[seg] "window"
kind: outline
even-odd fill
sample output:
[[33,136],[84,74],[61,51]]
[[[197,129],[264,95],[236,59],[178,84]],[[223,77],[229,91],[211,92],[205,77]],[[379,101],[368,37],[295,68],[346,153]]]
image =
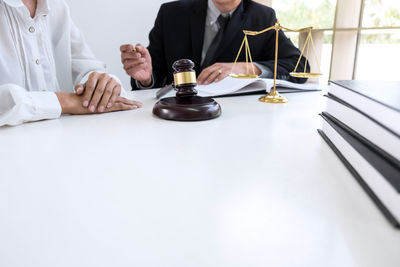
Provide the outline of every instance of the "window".
[[[293,29],[297,29],[310,26],[314,27],[313,38],[317,46],[317,58],[320,59],[321,67],[320,71],[324,74],[325,79],[399,79],[396,62],[400,62],[400,0],[272,0],[272,7],[276,10],[278,19],[283,26]],[[297,45],[301,48],[305,36],[287,32],[287,36]],[[307,55],[315,70],[315,64],[312,59],[315,55]]]
[[[391,28],[393,27],[400,26],[400,1],[396,0],[365,0],[364,5],[362,22],[362,26],[360,30],[359,43],[356,68],[355,71],[355,78],[358,79],[381,80],[379,79],[392,80],[398,77],[398,62],[400,62],[400,29]],[[371,29],[362,30],[366,28],[373,28]]]
[[[315,57],[311,50],[309,55],[305,54],[311,62],[312,68],[312,72],[321,72],[327,81],[330,70],[333,31],[336,6],[336,0],[277,0],[272,2],[273,7],[276,11],[278,19],[282,26],[292,29],[297,29],[312,26],[316,29],[321,29],[317,31],[313,31],[313,39],[317,47],[317,57]],[[307,33],[302,34],[286,32],[286,35],[301,49],[304,43]],[[316,69],[317,65],[316,59],[318,60],[320,65],[320,69]]]
[[400,0],[364,0],[364,7],[362,23],[362,27],[375,27],[396,26],[400,26]]
[[336,4],[336,0],[279,0],[273,1],[273,7],[276,11],[280,23],[286,27],[294,29],[307,27],[312,26],[319,29],[329,28],[333,28],[334,24],[334,19]]

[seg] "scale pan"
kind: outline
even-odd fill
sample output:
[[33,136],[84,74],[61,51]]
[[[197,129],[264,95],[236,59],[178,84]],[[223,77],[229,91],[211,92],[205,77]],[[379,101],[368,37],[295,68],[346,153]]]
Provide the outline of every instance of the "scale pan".
[[298,78],[313,78],[322,76],[322,74],[320,73],[308,73],[296,72],[292,72],[291,71],[290,76]]
[[232,73],[228,75],[233,78],[244,79],[254,79],[259,77],[258,75],[254,74],[237,73]]

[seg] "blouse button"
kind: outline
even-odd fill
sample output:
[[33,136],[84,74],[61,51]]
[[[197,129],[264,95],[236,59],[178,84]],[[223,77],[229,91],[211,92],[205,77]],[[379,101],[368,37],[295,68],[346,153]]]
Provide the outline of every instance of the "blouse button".
[[38,65],[40,65],[40,60],[38,59],[34,62]]
[[32,25],[29,29],[30,34],[31,33],[34,33],[35,31],[35,29]]

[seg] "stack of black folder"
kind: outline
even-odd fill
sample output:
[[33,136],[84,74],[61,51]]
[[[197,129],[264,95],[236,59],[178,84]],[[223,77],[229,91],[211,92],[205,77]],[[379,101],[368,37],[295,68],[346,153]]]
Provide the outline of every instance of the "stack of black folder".
[[324,139],[364,189],[386,217],[395,227],[400,228],[400,95],[400,82],[356,81],[331,81],[328,91],[326,112],[321,113],[323,120],[323,129],[318,131]]

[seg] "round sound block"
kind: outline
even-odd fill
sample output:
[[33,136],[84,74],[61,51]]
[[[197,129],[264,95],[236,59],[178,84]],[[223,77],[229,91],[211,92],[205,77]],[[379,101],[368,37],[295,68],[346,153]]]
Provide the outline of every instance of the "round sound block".
[[171,97],[162,99],[158,102],[156,104],[153,109],[153,114],[163,119],[169,120],[182,121],[195,121],[208,120],[216,118],[220,116],[222,111],[220,106],[214,99],[207,97],[192,96],[188,97]]

